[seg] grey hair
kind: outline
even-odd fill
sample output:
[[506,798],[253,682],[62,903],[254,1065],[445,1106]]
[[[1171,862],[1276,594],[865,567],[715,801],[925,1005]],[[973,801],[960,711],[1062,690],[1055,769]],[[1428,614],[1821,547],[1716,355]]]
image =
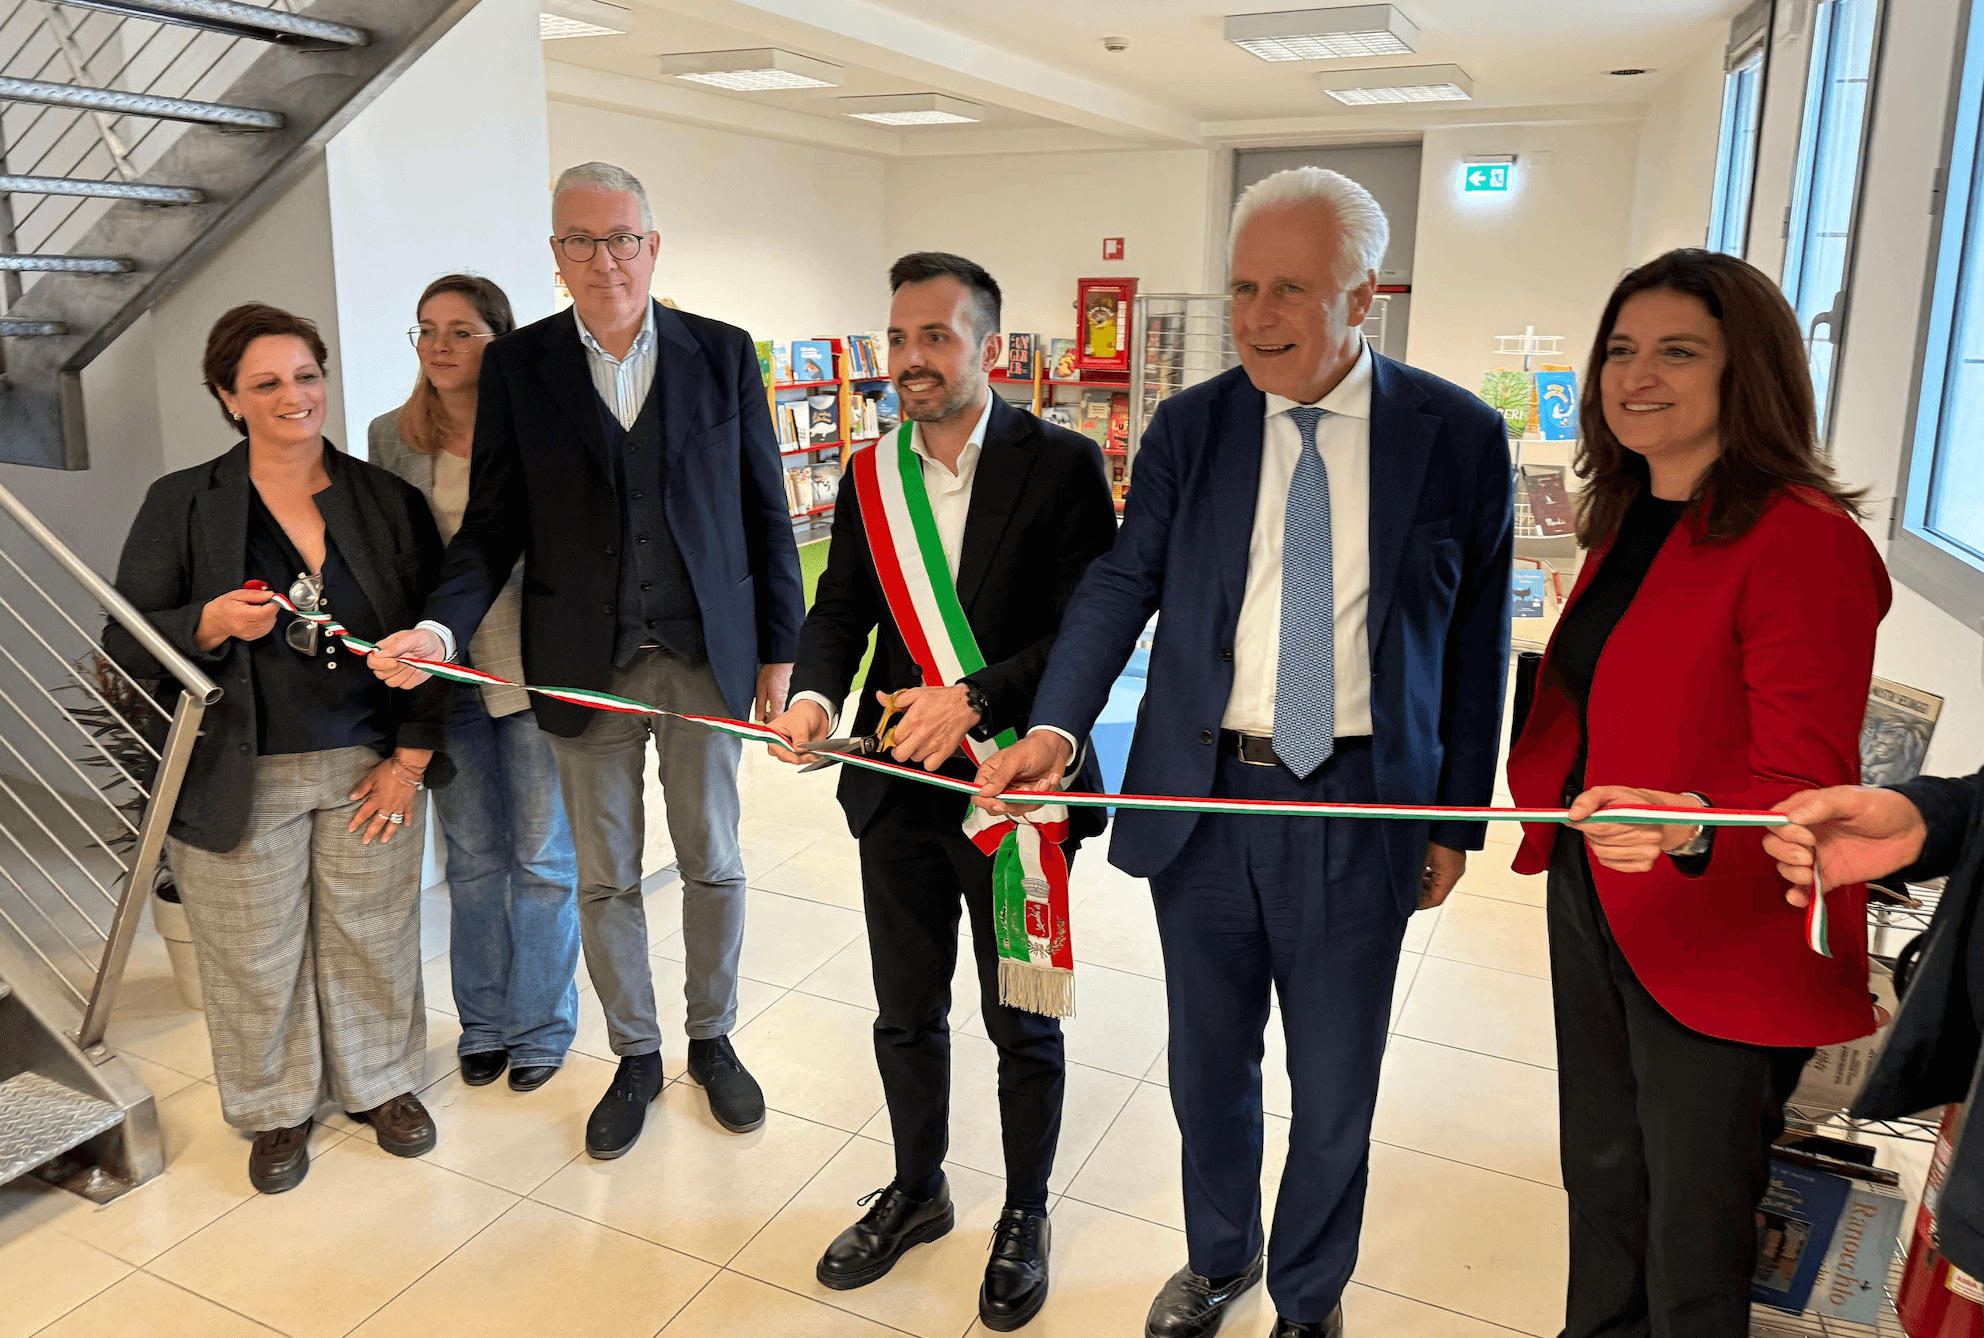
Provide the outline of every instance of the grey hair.
[[1382,208],[1368,190],[1347,176],[1321,167],[1306,166],[1279,171],[1249,186],[1234,204],[1229,231],[1229,268],[1234,246],[1247,222],[1260,210],[1274,206],[1322,203],[1333,210],[1344,237],[1344,257],[1339,278],[1347,290],[1381,267],[1389,242],[1389,223]]
[[557,179],[552,194],[554,216],[558,196],[568,189],[583,189],[614,193],[624,193],[633,195],[639,204],[643,232],[653,231],[653,218],[647,195],[639,179],[625,169],[603,162],[593,161],[566,168]]

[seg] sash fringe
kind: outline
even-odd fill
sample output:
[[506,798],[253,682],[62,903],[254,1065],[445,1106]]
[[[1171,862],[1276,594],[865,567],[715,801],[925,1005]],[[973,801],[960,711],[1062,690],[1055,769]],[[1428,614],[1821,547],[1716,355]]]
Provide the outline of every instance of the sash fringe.
[[1000,1003],[1004,1005],[1041,1015],[1064,1019],[1075,1017],[1075,978],[1073,972],[1042,964],[1002,958],[999,963]]

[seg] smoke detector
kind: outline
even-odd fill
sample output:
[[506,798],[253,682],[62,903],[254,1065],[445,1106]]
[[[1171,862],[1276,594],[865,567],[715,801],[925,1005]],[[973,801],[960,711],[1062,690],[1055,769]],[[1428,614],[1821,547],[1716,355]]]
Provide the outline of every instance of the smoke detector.
[[1129,38],[1121,36],[1106,36],[1101,40],[1105,51],[1112,53],[1120,53],[1128,50],[1130,45]]

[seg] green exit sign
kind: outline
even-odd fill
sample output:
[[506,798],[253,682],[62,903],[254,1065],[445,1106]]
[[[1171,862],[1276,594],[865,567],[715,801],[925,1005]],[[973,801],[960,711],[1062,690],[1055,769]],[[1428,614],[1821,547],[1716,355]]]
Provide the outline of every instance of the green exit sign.
[[1465,191],[1470,192],[1506,192],[1509,188],[1511,166],[1507,164],[1478,164],[1467,166],[1465,170]]

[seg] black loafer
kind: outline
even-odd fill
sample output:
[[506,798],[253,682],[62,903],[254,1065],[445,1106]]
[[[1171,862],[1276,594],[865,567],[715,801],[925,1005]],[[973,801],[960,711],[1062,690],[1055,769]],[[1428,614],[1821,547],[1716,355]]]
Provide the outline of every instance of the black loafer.
[[1342,1338],[1344,1329],[1342,1309],[1340,1303],[1323,1321],[1310,1323],[1298,1322],[1278,1316],[1276,1325],[1272,1332],[1272,1338]]
[[916,1245],[939,1239],[953,1228],[956,1219],[947,1184],[930,1201],[915,1201],[892,1186],[865,1195],[859,1202],[873,1205],[859,1222],[842,1232],[823,1254],[816,1267],[816,1278],[822,1285],[835,1290],[847,1290],[867,1285],[886,1275],[903,1254]]
[[1029,1322],[1045,1304],[1049,1288],[1048,1262],[1051,1236],[1050,1223],[1044,1213],[1009,1207],[1003,1209],[994,1233],[979,1299],[980,1320],[987,1329],[999,1332],[1015,1331]]
[[758,1083],[741,1064],[728,1037],[689,1041],[688,1074],[706,1091],[712,1115],[721,1126],[733,1133],[751,1132],[762,1126],[766,1117],[765,1101]]
[[559,1070],[557,1065],[531,1065],[511,1068],[508,1083],[511,1089],[520,1092],[532,1091],[544,1085]]
[[303,1181],[309,1169],[308,1140],[313,1121],[307,1118],[298,1126],[258,1132],[253,1142],[249,1162],[249,1177],[254,1188],[263,1193],[274,1194],[292,1189]]
[[460,1057],[460,1069],[463,1080],[468,1086],[482,1086],[491,1084],[503,1073],[508,1065],[508,1055],[506,1050],[494,1050],[465,1055]]
[[662,1060],[658,1052],[645,1055],[622,1057],[613,1082],[590,1116],[586,1131],[586,1149],[589,1156],[601,1160],[615,1159],[625,1154],[638,1138],[643,1128],[647,1109],[664,1086]]
[[1218,1331],[1232,1302],[1260,1281],[1264,1272],[1264,1254],[1258,1256],[1244,1273],[1217,1286],[1211,1280],[1196,1274],[1188,1267],[1181,1269],[1169,1279],[1153,1302],[1146,1323],[1146,1338],[1207,1338]]

